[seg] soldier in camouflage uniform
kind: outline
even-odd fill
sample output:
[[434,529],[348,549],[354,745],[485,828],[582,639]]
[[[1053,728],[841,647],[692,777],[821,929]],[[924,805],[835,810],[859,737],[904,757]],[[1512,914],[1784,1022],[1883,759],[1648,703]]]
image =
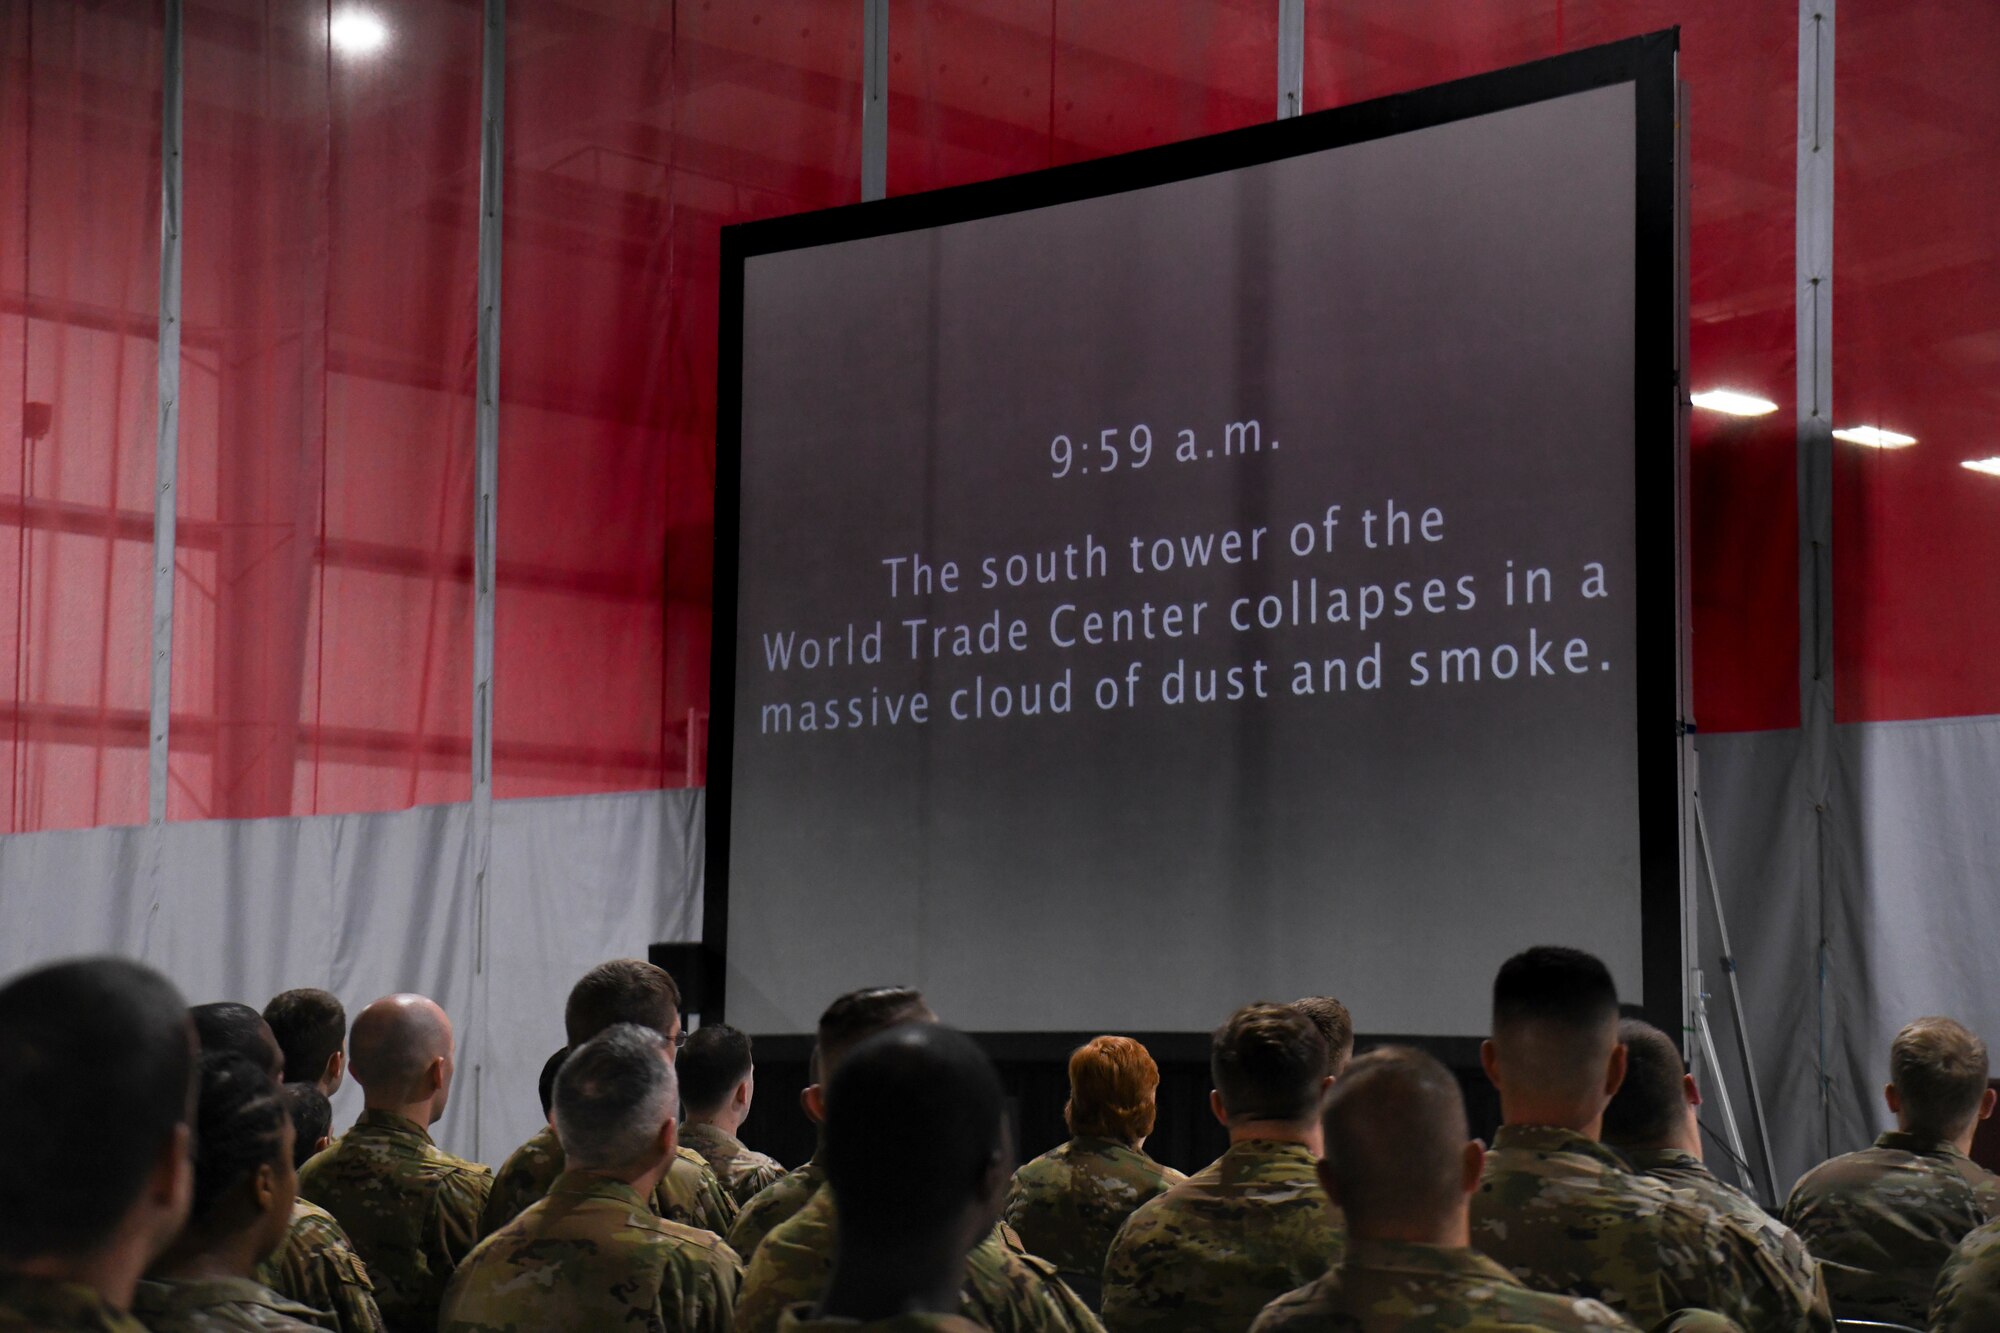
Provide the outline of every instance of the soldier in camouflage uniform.
[[806,1164],[768,1185],[743,1206],[727,1237],[728,1244],[740,1255],[752,1258],[764,1239],[775,1227],[799,1213],[826,1182],[818,1151]]
[[364,1109],[353,1128],[334,1145],[310,1160],[300,1172],[300,1194],[332,1213],[366,1265],[384,1322],[398,1333],[427,1333],[435,1327],[438,1305],[453,1271],[474,1245],[479,1215],[493,1181],[488,1168],[446,1154],[431,1140],[428,1129],[444,1112],[452,1082],[453,1041],[449,1020],[438,1006],[421,996],[397,994],[371,1003],[355,1020],[351,1040],[351,1070],[365,1092]]
[[186,1226],[138,1287],[133,1311],[155,1333],[209,1333],[221,1330],[270,1330],[274,1333],[313,1333],[315,1311],[283,1297],[254,1279],[256,1268],[282,1242],[289,1228],[297,1181],[293,1158],[294,1126],[269,1069],[233,1050],[204,1051],[197,1116],[196,1172]]
[[1701,1310],[1725,1316],[1750,1333],[1793,1333],[1831,1328],[1823,1310],[1782,1271],[1753,1236],[1684,1195],[1633,1173],[1594,1137],[1602,1114],[1624,1074],[1625,1050],[1618,1042],[1616,989],[1601,961],[1571,949],[1535,948],[1504,964],[1494,986],[1494,1035],[1482,1051],[1488,1075],[1500,1092],[1503,1119],[1471,1206],[1471,1244],[1534,1288],[1600,1300],[1642,1327],[1653,1327],[1681,1310]]
[[1979,1038],[1949,1018],[1930,1017],[1909,1024],[1894,1040],[1886,1099],[1899,1129],[1880,1136],[1872,1147],[1825,1162],[1797,1182],[1783,1216],[1823,1265],[1836,1316],[1917,1326],[1925,1321],[1940,1268],[1966,1234],[2000,1216],[2000,1181],[1967,1156],[1978,1122],[1993,1113],[1995,1095],[1988,1087],[1988,1052]]
[[[615,1023],[635,1022],[660,1032],[677,1052],[683,1039],[677,986],[665,971],[642,960],[622,959],[598,965],[575,984],[565,1007],[565,1027],[570,1047],[579,1046]],[[564,1152],[554,1128],[546,1125],[503,1162],[478,1222],[480,1236],[490,1235],[546,1193],[566,1167]],[[700,1155],[682,1146],[669,1170],[653,1192],[653,1207],[662,1218],[724,1235],[734,1223],[738,1207]]]
[[181,1230],[188,1208],[194,1075],[194,1035],[183,996],[157,971],[126,960],[102,958],[67,961],[35,969],[0,986],[0,1143],[10,1146],[0,1166],[0,1330],[18,1333],[146,1333],[128,1311],[139,1276]]
[[1127,1218],[1141,1205],[1187,1179],[1180,1173],[1157,1163],[1142,1151],[1155,1122],[1158,1067],[1141,1043],[1125,1037],[1101,1036],[1072,1052],[1068,1066],[1071,1093],[1063,1114],[1074,1138],[1021,1167],[1014,1175],[1003,1216],[1029,1251],[1053,1263],[1069,1285],[1094,1309],[1101,1301],[1101,1280],[1109,1245]]
[[621,1022],[573,1050],[557,1079],[553,1112],[571,1164],[548,1194],[487,1239],[461,1264],[446,1295],[439,1323],[444,1333],[508,1333],[516,1329],[663,1329],[686,1333],[728,1333],[742,1268],[734,1254],[711,1232],[658,1218],[648,1203],[653,1187],[675,1159],[677,1082],[660,1033],[649,1027]]
[[[968,1251],[995,1245],[994,1225],[1012,1157],[1002,1113],[1003,1095],[993,1065],[970,1039],[930,1022],[915,1022],[878,1033],[828,1062],[829,1094],[822,1102],[828,1185],[803,1212],[771,1234],[753,1265],[785,1247],[787,1231],[814,1218],[821,1205],[838,1205],[824,1223],[837,1237],[817,1310],[805,1300],[780,1315],[774,1326],[789,1329],[847,1328],[868,1333],[963,1333],[970,1328],[1098,1330],[1094,1319],[1071,1299],[1066,1317],[1051,1300],[1039,1306],[1025,1298],[1064,1291],[1045,1264],[1016,1275],[1021,1288],[994,1309],[977,1304],[977,1279],[966,1281]],[[908,1311],[885,1319],[883,1311]]]
[[[303,1199],[295,1199],[288,1234],[276,1251],[260,1265],[257,1279],[291,1301],[315,1310],[315,1322],[335,1333],[382,1333],[383,1326],[366,1268],[331,1213]],[[316,1083],[285,1083],[282,1092],[294,1130],[293,1161],[299,1167],[330,1144],[330,1104]],[[289,992],[285,995],[315,995],[319,992]],[[341,1066],[344,1071],[344,1031]]]
[[1967,1235],[1943,1266],[1935,1289],[1928,1326],[1933,1333],[1987,1333],[2000,1328],[2000,1220],[1985,1225]]
[[751,1109],[755,1088],[753,1052],[749,1037],[727,1024],[707,1024],[690,1036],[678,1060],[685,1114],[681,1128],[681,1142],[704,1158],[739,1207],[785,1174],[785,1168],[771,1157],[747,1148],[735,1135]]
[[1229,1129],[1231,1145],[1218,1161],[1135,1210],[1111,1245],[1104,1271],[1102,1320],[1110,1333],[1239,1333],[1271,1299],[1321,1275],[1342,1256],[1342,1221],[1318,1182],[1315,1166],[1320,1140],[1318,1099],[1328,1077],[1329,1052],[1316,1024],[1293,1006],[1253,1004],[1239,1011],[1215,1034],[1211,1051],[1212,1110]]
[[1469,1198],[1479,1183],[1484,1149],[1470,1138],[1458,1082],[1439,1061],[1414,1049],[1389,1047],[1355,1060],[1326,1100],[1321,1119],[1325,1153],[1317,1168],[1322,1186],[1343,1211],[1348,1241],[1342,1263],[1312,1282],[1270,1302],[1252,1325],[1253,1333],[1528,1333],[1589,1333],[1593,1330],[1632,1331],[1625,1320],[1597,1301],[1533,1291],[1469,1246]]
[[1628,1051],[1626,1076],[1604,1113],[1602,1137],[1637,1172],[1686,1194],[1751,1235],[1813,1305],[1822,1321],[1831,1318],[1825,1283],[1818,1263],[1795,1233],[1764,1211],[1750,1196],[1716,1178],[1703,1162],[1698,1118],[1699,1095],[1678,1051],[1666,1034],[1644,1022],[1628,1019],[1620,1023],[1619,1038]]

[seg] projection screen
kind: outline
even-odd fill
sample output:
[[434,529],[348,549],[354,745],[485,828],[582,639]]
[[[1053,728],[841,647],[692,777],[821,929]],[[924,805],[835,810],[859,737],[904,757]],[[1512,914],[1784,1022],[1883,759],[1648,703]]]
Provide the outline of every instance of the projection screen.
[[726,230],[706,942],[723,956],[727,1019],[752,1034],[807,1033],[830,997],[863,984],[915,983],[949,1023],[984,1032],[1206,1031],[1248,999],[1337,994],[1365,1032],[1439,1037],[1483,1033],[1493,968],[1523,946],[1557,942],[1590,949],[1669,1031],[1681,1021],[1683,824],[1678,233],[1673,34],[1660,34],[1364,105],[1030,176]]

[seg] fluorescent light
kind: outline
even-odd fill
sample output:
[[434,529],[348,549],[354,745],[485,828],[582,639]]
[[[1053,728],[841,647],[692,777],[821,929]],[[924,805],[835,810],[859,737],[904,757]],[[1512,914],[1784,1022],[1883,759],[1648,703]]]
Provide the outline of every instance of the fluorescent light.
[[1960,465],[1964,468],[1994,476],[2000,476],[2000,455],[1981,459],[1964,460]]
[[1847,442],[1874,448],[1897,448],[1909,446],[1917,442],[1915,437],[1873,426],[1857,426],[1833,431],[1833,438]]
[[351,7],[340,10],[331,16],[328,33],[330,42],[334,49],[349,55],[366,55],[377,51],[387,43],[390,34],[387,26],[376,14],[364,9]]
[[1729,415],[1746,417],[1766,415],[1776,411],[1778,404],[1756,396],[1726,389],[1714,389],[1692,394],[1691,403],[1697,407]]

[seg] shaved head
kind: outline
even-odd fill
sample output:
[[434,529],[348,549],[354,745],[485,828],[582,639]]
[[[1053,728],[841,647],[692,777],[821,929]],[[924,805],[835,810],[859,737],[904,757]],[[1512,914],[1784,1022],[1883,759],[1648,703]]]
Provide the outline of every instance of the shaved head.
[[[453,1027],[443,1009],[427,998],[417,994],[398,994],[376,1000],[365,1007],[355,1019],[349,1040],[350,1068],[373,1104],[414,1103],[429,1095],[424,1085],[433,1065],[442,1060],[447,1085],[454,1049]],[[442,1111],[442,1096],[436,1109]]]
[[1409,1047],[1383,1047],[1352,1062],[1329,1094],[1321,1114],[1329,1184],[1351,1227],[1362,1233],[1436,1229],[1465,1206],[1464,1163],[1469,1131],[1461,1090],[1454,1076],[1434,1057]]
[[1492,1044],[1509,1086],[1534,1089],[1539,1097],[1581,1107],[1592,1102],[1599,1111],[1609,1095],[1603,1088],[1607,1066],[1618,1043],[1618,1002],[1614,982],[1603,963],[1589,954],[1569,948],[1542,946],[1520,953],[1503,964],[1494,985]]

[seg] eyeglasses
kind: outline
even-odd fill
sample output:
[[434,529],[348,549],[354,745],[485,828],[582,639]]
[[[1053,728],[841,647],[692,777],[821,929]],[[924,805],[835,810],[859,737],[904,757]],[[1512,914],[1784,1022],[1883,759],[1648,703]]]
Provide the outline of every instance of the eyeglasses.
[[683,1028],[677,1031],[670,1039],[672,1047],[677,1051],[684,1047],[690,1034]]

